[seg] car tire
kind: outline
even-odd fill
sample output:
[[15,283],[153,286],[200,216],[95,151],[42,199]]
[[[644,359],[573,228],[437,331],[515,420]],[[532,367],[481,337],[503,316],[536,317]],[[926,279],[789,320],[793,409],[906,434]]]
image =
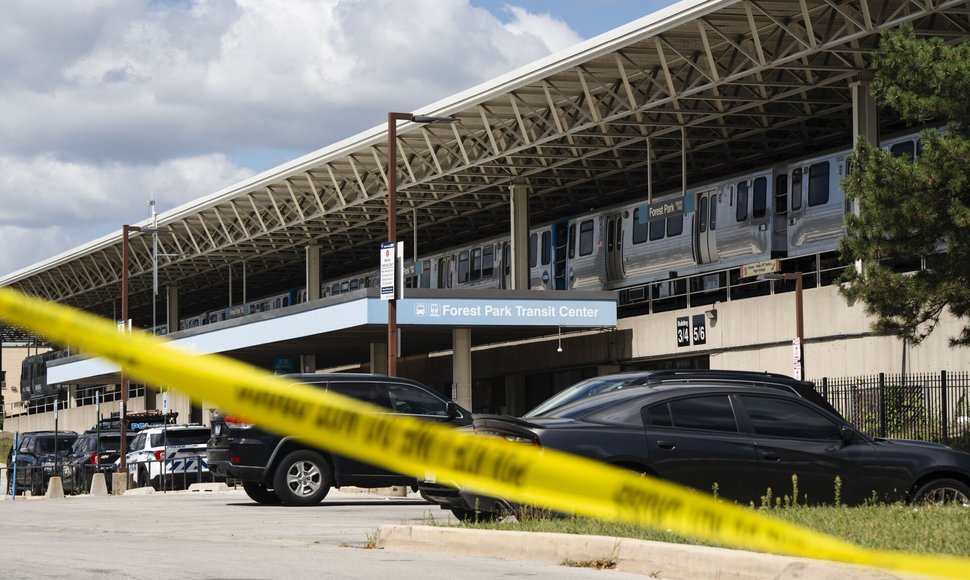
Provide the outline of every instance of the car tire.
[[30,483],[31,497],[38,497],[43,495],[44,491],[43,479],[42,478],[33,478]]
[[947,478],[942,478],[930,481],[919,488],[913,497],[913,504],[928,504],[933,505],[956,504],[970,507],[970,486],[958,480]]
[[147,468],[143,467],[139,467],[137,471],[137,480],[135,483],[135,487],[146,487],[151,485],[149,474]]
[[282,502],[272,489],[267,488],[265,484],[258,482],[243,482],[243,488],[248,497],[257,503],[265,505],[278,505]]
[[307,450],[298,450],[290,453],[281,460],[276,469],[274,476],[274,490],[282,504],[303,506],[316,504],[323,500],[329,491],[333,480],[332,472],[326,460],[318,453]]
[[471,523],[488,522],[496,520],[500,514],[493,512],[471,510],[460,508],[450,508],[450,510],[456,519],[461,522]]

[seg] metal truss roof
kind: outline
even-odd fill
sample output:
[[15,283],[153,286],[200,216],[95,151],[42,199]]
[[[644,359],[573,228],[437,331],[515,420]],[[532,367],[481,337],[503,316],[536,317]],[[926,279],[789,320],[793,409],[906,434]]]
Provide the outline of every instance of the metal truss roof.
[[[508,231],[510,184],[527,187],[533,223],[634,199],[647,199],[648,166],[657,193],[681,187],[682,146],[686,148],[687,181],[693,183],[830,146],[845,146],[851,142],[851,83],[860,79],[880,32],[910,22],[921,35],[940,36],[955,44],[970,38],[970,3],[965,0],[713,0],[682,2],[510,74],[420,110],[422,114],[455,116],[456,124],[401,124],[397,130],[399,238],[410,241],[416,223],[421,253]],[[387,132],[383,125],[159,216],[159,284],[178,284],[183,314],[227,304],[230,287],[236,303],[240,300],[244,262],[249,298],[304,284],[304,246],[321,245],[324,280],[376,266],[378,243],[386,238]],[[111,316],[120,295],[122,245],[120,232],[5,277],[0,284]],[[150,235],[136,233],[131,242],[131,303],[136,325],[151,307],[152,244]]]

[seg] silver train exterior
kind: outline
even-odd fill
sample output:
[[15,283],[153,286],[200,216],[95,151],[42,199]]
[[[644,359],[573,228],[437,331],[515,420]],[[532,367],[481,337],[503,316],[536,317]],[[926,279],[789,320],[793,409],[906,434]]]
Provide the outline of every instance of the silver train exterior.
[[[844,215],[850,210],[841,187],[851,149],[847,147],[689,187],[685,195],[678,191],[657,195],[649,206],[645,201],[613,206],[533,227],[529,237],[529,288],[545,290],[603,290],[638,289],[654,283],[659,297],[673,291],[663,281],[722,270],[777,257],[798,257],[834,251],[845,230]],[[505,288],[511,287],[511,244],[508,235],[469,244],[405,261],[405,287],[456,289]],[[181,319],[180,330],[241,316],[305,302],[305,289],[297,288],[250,302]],[[321,294],[324,298],[378,285],[378,271],[371,269],[321,284]],[[897,155],[917,156],[920,147],[918,134],[908,134],[883,141],[881,146]],[[704,282],[717,285],[716,275]],[[638,296],[631,290],[631,301]]]

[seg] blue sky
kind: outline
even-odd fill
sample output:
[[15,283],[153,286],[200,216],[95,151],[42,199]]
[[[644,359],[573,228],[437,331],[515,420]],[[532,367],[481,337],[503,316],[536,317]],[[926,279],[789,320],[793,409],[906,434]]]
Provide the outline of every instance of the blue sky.
[[148,199],[153,196],[161,213],[241,181],[253,175],[384,123],[388,110],[415,110],[673,4],[670,0],[138,0],[100,0],[96,2],[38,2],[34,0],[5,0],[0,29],[0,145],[0,277],[148,218]]

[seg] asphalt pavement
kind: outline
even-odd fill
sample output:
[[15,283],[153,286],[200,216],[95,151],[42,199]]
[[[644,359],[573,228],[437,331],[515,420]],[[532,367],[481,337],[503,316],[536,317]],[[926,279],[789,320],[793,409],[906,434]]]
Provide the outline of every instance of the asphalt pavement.
[[[309,507],[262,506],[251,501],[241,490],[147,493],[132,490],[125,496],[72,496],[56,499],[0,496],[0,536],[6,561],[2,577],[11,579],[64,578],[204,578],[269,579],[294,577],[463,579],[524,578],[590,578],[616,580],[634,578],[693,579],[697,578],[761,580],[771,578],[801,578],[846,580],[912,578],[878,570],[811,560],[720,549],[591,536],[486,531],[441,525],[455,522],[451,514],[414,496],[392,497],[361,491],[333,490],[320,505]],[[615,569],[600,570],[585,566],[608,561]]]

